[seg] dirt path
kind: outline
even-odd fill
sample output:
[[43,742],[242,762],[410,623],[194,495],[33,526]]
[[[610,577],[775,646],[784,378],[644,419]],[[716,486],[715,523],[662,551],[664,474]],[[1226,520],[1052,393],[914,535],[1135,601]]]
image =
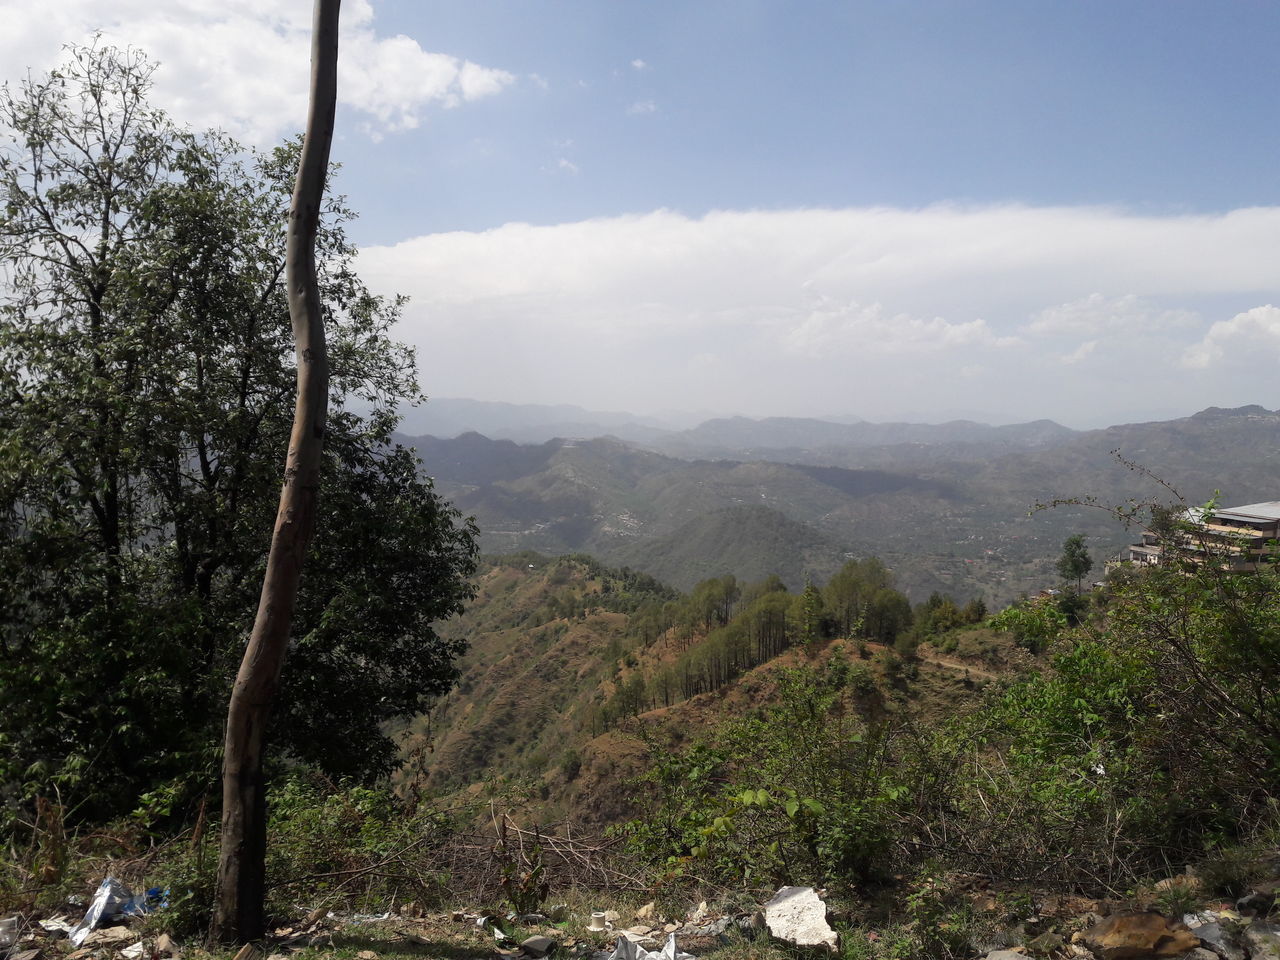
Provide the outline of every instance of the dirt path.
[[967,662],[956,660],[945,656],[932,649],[922,645],[916,649],[916,654],[919,659],[959,672],[966,672],[973,676],[989,679],[997,679],[999,674]]

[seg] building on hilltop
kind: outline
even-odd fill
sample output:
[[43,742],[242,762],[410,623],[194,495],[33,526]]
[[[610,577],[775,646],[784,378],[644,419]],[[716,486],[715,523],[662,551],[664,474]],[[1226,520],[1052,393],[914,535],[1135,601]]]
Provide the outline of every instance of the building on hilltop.
[[1252,573],[1266,558],[1274,556],[1273,542],[1280,539],[1280,501],[1267,501],[1237,507],[1219,508],[1191,508],[1181,512],[1174,534],[1162,534],[1144,529],[1141,541],[1125,548],[1118,559],[1140,565],[1157,565],[1175,557],[1197,563],[1213,560],[1227,570]]

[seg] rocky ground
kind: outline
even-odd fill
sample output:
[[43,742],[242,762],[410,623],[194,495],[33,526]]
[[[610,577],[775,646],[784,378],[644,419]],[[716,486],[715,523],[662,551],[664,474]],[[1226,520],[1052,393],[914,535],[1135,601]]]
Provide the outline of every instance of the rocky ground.
[[[299,913],[296,922],[276,928],[263,942],[244,947],[234,960],[526,960],[679,960],[709,956],[727,960],[769,960],[837,954],[848,960],[913,960],[918,957],[1000,960],[1146,960],[1151,957],[1196,960],[1280,960],[1280,912],[1275,905],[1280,879],[1256,884],[1233,903],[1206,898],[1196,878],[1181,875],[1156,885],[1147,895],[1162,908],[1140,909],[1141,904],[1086,900],[1076,897],[1009,897],[981,889],[972,890],[963,912],[969,920],[956,937],[955,914],[871,922],[864,911],[829,905],[822,892],[806,887],[784,887],[766,901],[744,910],[741,895],[719,904],[703,902],[679,917],[651,902],[623,909],[592,909],[590,897],[525,914],[480,910],[427,911],[410,902],[376,915],[345,914],[319,909]],[[0,918],[0,960],[223,960],[230,955],[179,942],[161,931],[163,908],[149,914],[108,917],[76,941],[76,928],[93,902],[53,915]]]

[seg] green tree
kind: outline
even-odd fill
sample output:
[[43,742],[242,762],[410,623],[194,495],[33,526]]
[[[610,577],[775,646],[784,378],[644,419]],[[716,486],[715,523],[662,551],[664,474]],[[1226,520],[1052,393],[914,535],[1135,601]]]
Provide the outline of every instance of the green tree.
[[1057,572],[1064,582],[1075,581],[1077,590],[1082,588],[1082,581],[1092,568],[1093,564],[1082,534],[1076,534],[1069,537],[1064,541],[1061,554],[1056,565]]
[[[283,275],[284,220],[297,145],[245,160],[243,150],[221,136],[180,130],[146,100],[152,68],[140,54],[97,46],[74,50],[66,67],[0,94],[0,603],[0,789],[10,801],[58,785],[86,817],[132,808],[140,793],[167,783],[202,792],[212,787],[227,694],[256,603],[291,417],[294,371]],[[277,752],[342,775],[377,776],[392,768],[397,752],[382,730],[386,720],[417,711],[452,683],[458,644],[441,640],[430,625],[462,608],[475,555],[474,528],[437,497],[410,452],[391,443],[397,402],[418,398],[413,353],[388,335],[401,304],[371,295],[353,271],[354,251],[341,230],[350,213],[338,198],[325,202],[317,251],[332,370],[319,525],[294,619],[290,657],[270,733]]]

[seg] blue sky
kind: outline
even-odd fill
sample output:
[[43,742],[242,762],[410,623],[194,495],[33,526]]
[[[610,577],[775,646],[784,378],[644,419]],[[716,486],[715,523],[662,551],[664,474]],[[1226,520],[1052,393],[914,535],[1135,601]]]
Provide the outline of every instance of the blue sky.
[[[378,7],[378,24],[478,62],[545,79],[546,90],[529,81],[472,108],[437,114],[390,149],[353,140],[344,151],[354,165],[347,188],[364,211],[371,242],[420,230],[484,229],[511,220],[548,223],[668,207],[693,215],[714,209],[887,205],[913,207],[944,201],[1119,205],[1144,212],[1218,211],[1272,201],[1280,127],[1275,123],[1280,64],[1273,47],[1280,32],[1280,5],[1259,3],[1095,2],[762,3],[733,2],[388,4]],[[380,207],[382,183],[415,181],[411,202],[390,210]]]
[[[360,213],[361,269],[378,289],[412,296],[400,334],[416,345],[428,394],[633,410],[932,419],[967,415],[1000,422],[1048,416],[1076,427],[1186,414],[1206,405],[1270,405],[1280,343],[1280,214],[1277,197],[1280,4],[1256,2],[759,2],[345,2],[336,183]],[[155,98],[181,119],[266,146],[301,123],[309,4],[303,0],[225,1],[66,0],[57,5],[1,0],[0,60],[10,76],[54,65],[60,45],[101,29],[110,41],[140,46],[161,62]]]

